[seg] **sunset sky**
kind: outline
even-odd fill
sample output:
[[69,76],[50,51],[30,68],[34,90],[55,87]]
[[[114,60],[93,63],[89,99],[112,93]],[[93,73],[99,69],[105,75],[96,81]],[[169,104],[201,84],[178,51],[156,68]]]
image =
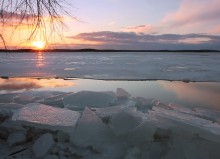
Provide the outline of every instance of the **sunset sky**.
[[[220,0],[135,0],[67,0],[67,2],[72,4],[72,6],[68,8],[73,16],[77,17],[78,21],[66,16],[63,17],[68,29],[63,30],[63,39],[58,38],[55,34],[52,38],[49,38],[47,47],[52,48],[85,48],[108,49],[216,49],[220,49]],[[8,46],[12,47],[17,46],[18,48],[29,47],[33,47],[33,42],[40,41],[44,41],[40,34],[30,42],[26,42],[27,35],[28,28],[23,26],[13,32],[13,37],[11,36],[12,28],[5,28],[0,30],[6,40]]]

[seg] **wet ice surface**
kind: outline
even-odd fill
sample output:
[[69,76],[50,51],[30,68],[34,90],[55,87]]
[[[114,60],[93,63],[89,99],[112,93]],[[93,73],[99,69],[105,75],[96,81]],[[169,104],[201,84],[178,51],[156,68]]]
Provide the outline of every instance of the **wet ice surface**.
[[[19,96],[21,100],[7,100],[1,101],[0,108],[0,157],[5,158],[67,158],[76,159],[80,158],[85,159],[119,159],[123,158],[128,159],[190,159],[198,158],[205,159],[220,159],[220,154],[219,150],[220,144],[220,111],[202,108],[190,108],[185,105],[181,105],[177,103],[163,103],[157,99],[138,97],[134,97],[124,89],[119,88],[114,91],[109,91],[95,92],[91,91],[69,92],[55,92],[51,91],[43,92],[34,91],[13,94],[4,94],[5,99],[10,99]],[[45,101],[49,103],[46,105],[41,103]],[[25,100],[25,104],[21,104],[23,99]],[[59,105],[52,105],[58,101]],[[6,109],[11,113],[4,113]],[[103,104],[103,99],[107,100]]]
[[180,52],[176,53],[139,53],[135,52],[127,53],[129,52],[115,53],[111,52],[109,53],[103,52],[97,53],[93,52],[67,53],[62,53],[57,53],[0,53],[0,75],[13,77],[18,76],[24,76],[28,77],[33,76],[48,76],[88,78],[101,79],[153,79],[197,81],[220,81],[220,72],[219,68],[220,64],[220,53],[184,53]]

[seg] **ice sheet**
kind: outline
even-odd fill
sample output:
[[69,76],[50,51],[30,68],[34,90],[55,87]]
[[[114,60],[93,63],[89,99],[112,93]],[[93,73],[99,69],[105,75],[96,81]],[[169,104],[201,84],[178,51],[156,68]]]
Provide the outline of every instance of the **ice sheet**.
[[114,133],[118,136],[127,134],[128,133],[134,129],[140,124],[142,123],[142,119],[139,115],[134,113],[135,112],[129,111],[124,109],[124,111],[119,112],[115,114],[110,118],[110,122],[109,124]]
[[161,123],[163,127],[165,127],[174,129],[177,128],[182,129],[195,134],[200,134],[198,135],[208,140],[220,143],[220,125],[209,120],[204,119],[199,117],[175,111],[157,107],[155,107],[157,106],[153,107],[153,111],[149,111],[150,116],[153,117],[158,120],[158,123],[162,122]]
[[114,104],[116,99],[113,95],[108,93],[110,92],[98,92],[86,91],[82,91],[80,92],[74,93],[70,95],[64,97],[64,99],[63,99],[65,107],[69,107],[74,106],[81,108],[82,111],[86,106],[89,107],[95,107],[97,108],[101,107],[105,107],[110,106]]
[[91,110],[87,107],[86,107],[83,112],[82,117],[80,118],[76,128],[74,132],[70,134],[71,138],[70,138],[73,143],[81,147],[83,147],[92,146],[97,148],[98,147],[103,143],[109,140],[111,140],[111,133],[107,127],[97,115]]
[[[176,53],[152,52],[143,53],[133,52],[119,52],[115,53],[109,52],[105,52],[91,53],[87,52],[73,53],[75,54],[61,52],[57,53],[43,53],[45,65],[40,68],[32,63],[38,63],[35,53],[18,53],[20,54],[10,53],[11,56],[6,58],[4,53],[0,54],[0,75],[11,76],[43,76],[52,77],[56,76],[61,77],[96,78],[94,79],[155,79],[195,81],[220,81],[220,71],[219,69],[220,53],[198,53],[180,52]],[[66,68],[78,68],[71,70]],[[103,56],[105,59],[103,62]]]
[[122,99],[129,99],[131,96],[127,91],[122,88],[117,88],[116,93],[117,98]]
[[23,105],[14,103],[0,103],[0,114],[4,116],[10,116],[17,110],[23,107]]
[[44,134],[37,139],[33,145],[33,151],[35,155],[36,158],[41,158],[47,153],[49,149],[53,146],[54,142],[53,136],[51,134],[47,133],[48,134]]
[[135,112],[136,110],[136,108],[134,107],[130,107],[122,105],[120,106],[115,106],[103,108],[93,108],[93,111],[94,109],[96,113],[101,117],[111,117],[113,115],[118,113],[122,111],[127,111],[125,110],[130,111],[131,111]]
[[29,104],[19,110],[12,116],[12,120],[23,123],[23,124],[31,126],[39,127],[43,127],[54,130],[61,130],[66,131],[70,129],[73,129],[80,115],[78,112],[73,111],[66,109],[57,108],[41,104],[37,103],[31,103],[33,104]]

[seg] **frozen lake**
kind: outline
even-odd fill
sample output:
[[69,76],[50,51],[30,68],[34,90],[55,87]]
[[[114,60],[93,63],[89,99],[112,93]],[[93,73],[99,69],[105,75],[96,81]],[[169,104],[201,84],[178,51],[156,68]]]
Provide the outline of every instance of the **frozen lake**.
[[[216,53],[7,53],[0,53],[0,60],[0,107],[0,158],[51,158],[116,159],[145,159],[149,158],[158,159],[192,159],[196,158],[209,159],[220,159],[219,149],[220,145],[220,71],[219,66],[220,54]],[[49,77],[62,77],[60,78],[47,78]],[[167,80],[175,80],[171,82]]]
[[158,52],[149,53],[125,52],[116,53],[110,52],[90,52],[68,53],[56,52],[58,53],[0,53],[0,76],[19,77],[73,77],[82,78],[105,79],[137,79],[135,80],[144,79],[174,80],[207,81],[220,81],[220,53],[188,53],[180,52],[176,53]]

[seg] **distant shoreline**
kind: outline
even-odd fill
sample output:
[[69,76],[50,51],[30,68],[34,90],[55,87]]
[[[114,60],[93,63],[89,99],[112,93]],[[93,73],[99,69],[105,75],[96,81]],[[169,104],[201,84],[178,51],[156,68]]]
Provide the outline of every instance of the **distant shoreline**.
[[10,52],[14,53],[31,52],[71,52],[69,53],[74,52],[220,52],[220,50],[210,50],[206,49],[194,50],[122,50],[106,49],[48,49],[42,50],[26,49],[16,49],[12,50],[0,49],[0,52]]

